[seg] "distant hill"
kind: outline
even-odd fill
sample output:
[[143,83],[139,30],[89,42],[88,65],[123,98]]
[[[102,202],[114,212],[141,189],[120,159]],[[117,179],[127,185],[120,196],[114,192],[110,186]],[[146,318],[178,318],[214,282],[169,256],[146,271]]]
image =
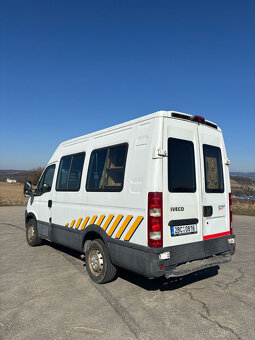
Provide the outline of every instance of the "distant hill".
[[8,178],[17,180],[17,182],[24,182],[24,178],[25,178],[29,175],[30,171],[28,170],[0,170],[0,181],[2,182],[6,182],[7,177]]
[[231,191],[233,195],[238,197],[239,196],[243,195],[248,196],[255,196],[255,178],[250,177],[246,177],[234,175],[231,175]]
[[230,174],[233,176],[238,176],[243,177],[254,178],[255,180],[255,172],[231,172]]
[[[246,194],[248,190],[250,192],[247,187],[251,187],[254,188],[255,184],[255,172],[231,172],[231,181],[232,187],[238,187],[238,194]],[[24,178],[27,178],[30,173],[30,170],[0,170],[0,182],[6,182],[6,179],[9,178],[17,180],[17,182],[21,182],[22,183],[24,182]],[[254,194],[253,189],[252,192]]]

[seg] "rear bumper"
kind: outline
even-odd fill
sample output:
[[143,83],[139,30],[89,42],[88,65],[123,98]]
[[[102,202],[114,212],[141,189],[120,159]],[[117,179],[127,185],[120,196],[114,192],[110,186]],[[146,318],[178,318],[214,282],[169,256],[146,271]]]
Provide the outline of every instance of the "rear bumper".
[[[109,251],[112,262],[116,265],[150,278],[154,278],[162,276],[169,277],[185,275],[201,269],[218,265],[222,263],[229,262],[235,251],[235,243],[229,244],[228,240],[234,238],[234,234],[193,243],[180,245],[171,247],[159,248],[152,248],[133,245],[127,246],[122,246],[125,244],[115,243],[111,243],[109,246]],[[163,260],[159,259],[159,254],[170,252],[170,258]]]
[[227,252],[219,255],[215,255],[205,259],[199,260],[197,260],[183,264],[177,266],[173,268],[166,269],[164,272],[164,275],[166,278],[183,276],[197,271],[200,270],[216,266],[218,266],[223,263],[226,263],[231,261],[231,256],[229,252]]

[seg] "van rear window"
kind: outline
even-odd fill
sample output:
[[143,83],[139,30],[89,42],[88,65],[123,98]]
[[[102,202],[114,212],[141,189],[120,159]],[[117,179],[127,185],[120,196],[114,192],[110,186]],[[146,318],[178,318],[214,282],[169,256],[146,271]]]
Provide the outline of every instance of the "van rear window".
[[224,191],[224,184],[223,177],[222,162],[221,151],[219,147],[204,144],[203,147],[204,160],[205,182],[205,191],[208,193],[223,193]]
[[196,192],[195,164],[194,155],[194,147],[193,142],[185,140],[173,138],[169,138],[168,141],[168,190],[171,192]]
[[87,191],[105,191],[118,192],[122,190],[124,181],[125,166],[126,162],[127,151],[128,145],[123,143],[122,145],[114,146],[96,150],[92,152],[89,165],[86,188]]

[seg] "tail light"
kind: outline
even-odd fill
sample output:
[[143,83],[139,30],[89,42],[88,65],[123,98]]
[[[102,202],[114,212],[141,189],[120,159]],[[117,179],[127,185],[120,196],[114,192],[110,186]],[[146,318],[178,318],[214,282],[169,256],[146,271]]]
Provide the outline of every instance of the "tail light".
[[229,193],[229,212],[230,228],[230,234],[234,233],[233,232],[232,227],[232,202],[231,193]]
[[162,247],[163,245],[163,235],[162,214],[162,193],[160,192],[149,192],[148,195],[148,246],[151,247]]

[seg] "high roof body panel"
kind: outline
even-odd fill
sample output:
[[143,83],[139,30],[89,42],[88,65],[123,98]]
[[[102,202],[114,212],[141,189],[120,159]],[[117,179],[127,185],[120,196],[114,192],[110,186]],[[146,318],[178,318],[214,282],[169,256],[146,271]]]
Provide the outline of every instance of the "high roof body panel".
[[[119,130],[124,129],[128,126],[143,122],[147,120],[153,119],[159,117],[166,117],[170,118],[172,117],[172,113],[176,113],[188,116],[189,117],[190,117],[194,116],[186,113],[175,111],[158,111],[153,113],[146,115],[140,117],[132,120],[127,121],[123,123],[119,124],[94,132],[71,139],[65,141],[59,144],[58,148],[56,150],[52,156],[49,162],[50,163],[54,162],[59,158],[59,154],[62,150],[64,148],[71,145],[85,141],[89,140],[89,139],[97,137],[101,135],[107,134],[116,130]],[[211,123],[216,124],[207,120],[205,120]],[[219,128],[217,130],[221,131]],[[173,119],[177,119],[179,118],[175,118]]]

